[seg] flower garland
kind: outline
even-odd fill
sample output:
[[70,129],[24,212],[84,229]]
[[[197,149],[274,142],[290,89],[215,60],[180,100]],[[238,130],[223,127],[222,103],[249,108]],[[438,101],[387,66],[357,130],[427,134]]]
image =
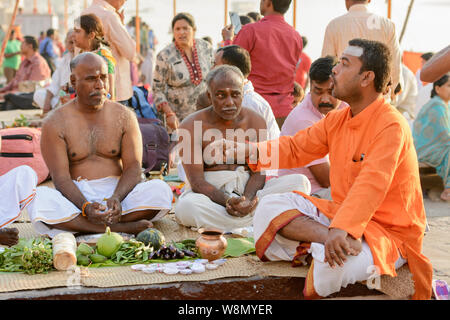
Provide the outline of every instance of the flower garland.
[[187,56],[184,51],[178,46],[176,42],[175,41],[175,46],[176,48],[180,53],[189,71],[190,77],[192,83],[197,86],[198,85],[202,82],[202,74],[201,67],[199,62],[195,40],[194,39],[193,46],[193,63],[190,63],[190,62]]

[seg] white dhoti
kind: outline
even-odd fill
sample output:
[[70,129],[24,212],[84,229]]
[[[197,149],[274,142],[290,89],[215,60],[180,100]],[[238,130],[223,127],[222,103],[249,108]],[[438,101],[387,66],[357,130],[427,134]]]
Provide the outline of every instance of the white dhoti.
[[[30,219],[36,231],[40,234],[47,235],[53,238],[57,234],[65,231],[49,227],[48,225],[58,224],[70,221],[77,217],[81,213],[79,208],[61,194],[58,190],[46,187],[38,187],[35,201],[29,208]],[[125,198],[121,203],[122,207],[122,215],[145,210],[161,210],[151,221],[155,221],[161,219],[171,208],[173,196],[171,189],[164,181],[155,179],[150,181],[139,183],[135,187]],[[102,179],[92,180],[85,180],[73,181],[88,201],[106,204],[105,199],[111,197],[119,181],[119,177],[107,177]]]
[[3,228],[14,222],[20,215],[21,211],[31,204],[35,197],[38,178],[34,170],[28,166],[24,165],[15,168],[0,177],[0,228]]
[[[203,227],[210,227],[232,232],[242,228],[252,226],[253,213],[243,217],[237,217],[229,215],[224,206],[214,202],[206,195],[193,192],[189,184],[187,184],[186,189],[179,198],[175,210],[175,214],[178,221],[184,225],[198,228]],[[234,171],[208,171],[204,173],[206,181],[225,193],[227,195],[233,197],[238,197],[244,194],[245,187],[250,176],[249,172],[244,170],[244,167],[239,167]],[[309,194],[311,186],[309,181],[304,175],[294,174],[268,180],[265,184],[264,188],[258,191],[256,195],[260,201],[267,195],[275,193],[283,193],[296,190]]]
[[[296,254],[299,242],[288,239],[277,233],[281,228],[294,219],[302,214],[307,216],[320,223],[328,227],[331,221],[324,215],[308,200],[296,193],[290,193],[269,195],[262,199],[255,212],[253,221],[254,227],[254,234],[257,251],[258,256],[263,257],[263,260],[278,261],[283,260],[288,261],[292,261]],[[342,267],[337,265],[334,269],[330,267],[328,263],[324,262],[325,258],[325,248],[323,244],[312,242],[309,251],[314,259],[313,280],[314,278],[314,288],[317,294],[324,297],[341,290],[341,287],[345,287],[349,284],[353,284],[359,281],[365,281],[372,277],[375,268],[371,251],[364,238],[362,244],[362,251],[356,256],[347,256],[347,260]],[[280,217],[283,212],[296,209],[300,212],[298,215],[291,214],[290,216]],[[396,270],[407,262],[400,256],[395,265]],[[277,234],[273,238],[273,233]]]

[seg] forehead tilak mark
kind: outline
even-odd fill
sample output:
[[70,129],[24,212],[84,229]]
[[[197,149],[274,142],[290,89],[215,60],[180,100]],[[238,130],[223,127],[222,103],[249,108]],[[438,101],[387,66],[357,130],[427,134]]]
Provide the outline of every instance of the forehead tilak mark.
[[344,51],[343,53],[349,55],[357,57],[361,57],[362,56],[364,51],[363,48],[356,46],[348,46]]

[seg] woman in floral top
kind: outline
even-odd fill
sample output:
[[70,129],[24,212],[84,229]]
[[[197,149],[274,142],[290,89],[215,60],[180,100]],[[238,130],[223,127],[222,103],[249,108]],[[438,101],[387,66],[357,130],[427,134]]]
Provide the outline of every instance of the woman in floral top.
[[109,92],[111,96],[110,99],[115,101],[115,68],[116,62],[109,47],[109,43],[104,38],[103,26],[99,18],[94,13],[80,16],[75,22],[74,31],[74,41],[76,46],[82,50],[82,52],[91,52],[95,53],[103,58],[107,64],[108,68]]
[[190,114],[196,111],[196,102],[198,95],[206,90],[205,79],[213,64],[214,60],[212,47],[209,43],[201,39],[194,39],[196,28],[194,18],[189,13],[179,13],[172,19],[172,28],[175,41],[159,52],[156,63],[152,89],[157,109],[165,114],[166,118],[167,124],[171,129],[175,130],[180,122]]

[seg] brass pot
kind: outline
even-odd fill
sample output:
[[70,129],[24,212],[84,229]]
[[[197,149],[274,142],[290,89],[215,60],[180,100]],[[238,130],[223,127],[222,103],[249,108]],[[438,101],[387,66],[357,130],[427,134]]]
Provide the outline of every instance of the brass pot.
[[223,231],[217,229],[207,228],[202,228],[197,231],[202,235],[196,240],[196,244],[199,253],[202,258],[211,261],[218,259],[223,255],[227,247],[227,240],[223,235]]

